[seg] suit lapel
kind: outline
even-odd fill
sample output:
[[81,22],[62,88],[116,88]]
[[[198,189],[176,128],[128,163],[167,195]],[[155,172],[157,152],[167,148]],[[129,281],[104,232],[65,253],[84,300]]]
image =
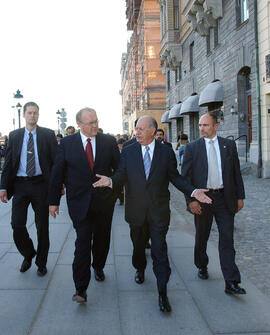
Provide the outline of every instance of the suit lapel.
[[226,145],[225,147],[224,142],[222,138],[218,136],[217,139],[218,137],[218,142],[219,146],[221,159],[222,173],[223,175],[225,161],[226,155]]
[[145,179],[146,179],[145,176],[144,165],[143,161],[141,145],[137,142],[138,143],[134,144],[134,157],[133,155],[134,161],[134,165],[137,166],[138,170],[144,178]]
[[43,140],[42,137],[40,127],[37,126],[36,131],[37,144],[38,158],[40,163],[41,152],[43,152],[42,149]]
[[19,129],[17,141],[17,158],[20,162],[20,159],[22,148],[24,136],[25,131],[25,127],[24,127],[20,129]]
[[98,133],[97,132],[96,139],[96,148],[94,164],[94,170],[98,165],[99,161],[102,155],[102,138],[100,134]]
[[203,175],[205,187],[206,187],[207,183],[208,173],[208,164],[206,147],[204,138],[201,138],[199,141],[199,148],[198,155],[201,159],[200,160],[200,167],[202,175]]
[[158,165],[158,163],[160,160],[161,149],[161,145],[166,145],[160,143],[155,140],[155,146],[152,160],[151,165],[150,171],[149,175],[148,180],[149,181],[151,177],[152,176],[155,169]]

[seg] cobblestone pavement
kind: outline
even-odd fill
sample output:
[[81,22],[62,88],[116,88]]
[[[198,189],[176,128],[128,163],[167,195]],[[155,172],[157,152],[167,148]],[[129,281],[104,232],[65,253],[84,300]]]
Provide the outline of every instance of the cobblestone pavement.
[[[257,288],[270,297],[270,208],[269,204],[270,196],[270,179],[259,179],[250,175],[243,176],[245,186],[246,196],[245,205],[242,211],[237,214],[235,220],[235,232],[234,236],[236,253],[236,261],[242,274],[249,278]],[[175,210],[183,217],[186,223],[180,223],[186,231],[194,232],[193,221],[192,215],[187,212],[184,197],[175,187],[171,186],[171,207]],[[210,240],[218,245],[218,234],[216,225],[213,224]]]

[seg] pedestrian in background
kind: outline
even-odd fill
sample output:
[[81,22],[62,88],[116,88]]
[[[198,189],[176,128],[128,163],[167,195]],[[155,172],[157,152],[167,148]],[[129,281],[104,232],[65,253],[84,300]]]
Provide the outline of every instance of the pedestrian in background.
[[[22,272],[26,272],[31,266],[32,260],[36,255],[37,275],[44,276],[47,272],[46,266],[49,248],[49,234],[48,187],[51,170],[57,149],[57,143],[54,131],[37,125],[39,117],[39,108],[37,104],[33,102],[27,102],[23,108],[23,116],[25,119],[26,126],[11,132],[9,136],[5,162],[1,178],[0,191],[0,200],[6,203],[13,195],[12,204],[12,212],[11,223],[13,231],[13,238],[17,248],[24,258],[20,270]],[[35,249],[26,227],[27,219],[27,212],[30,203],[35,213],[35,222],[37,230],[37,252]]]
[[207,244],[213,220],[214,217],[218,227],[219,237],[219,253],[221,268],[225,282],[225,292],[229,294],[246,294],[245,290],[239,286],[241,279],[239,270],[235,262],[235,253],[233,237],[234,229],[234,220],[235,214],[243,208],[245,195],[244,187],[240,169],[239,161],[235,141],[217,136],[218,123],[216,113],[210,112],[202,116],[199,121],[199,128],[202,136],[203,137],[186,145],[185,153],[181,173],[185,177],[197,188],[209,188],[207,194],[212,200],[212,205],[202,204],[195,199],[186,195],[187,204],[190,210],[194,215],[194,220],[196,231],[195,239],[194,258],[195,265],[198,269],[198,277],[201,279],[208,279],[208,265]]
[[75,134],[75,127],[73,126],[68,126],[66,129],[66,135],[68,136],[74,134]]
[[187,135],[182,132],[184,131],[180,131],[180,133],[178,137],[178,142],[176,148],[177,151],[179,148],[179,163],[180,167],[182,163],[182,158],[184,154],[186,144],[190,141],[188,141],[188,137]]

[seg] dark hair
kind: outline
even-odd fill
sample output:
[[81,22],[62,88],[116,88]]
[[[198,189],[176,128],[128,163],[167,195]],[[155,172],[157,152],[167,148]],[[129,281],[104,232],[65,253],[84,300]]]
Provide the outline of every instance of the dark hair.
[[64,138],[63,137],[63,135],[59,133],[59,134],[56,135],[56,137]]
[[120,138],[117,142],[117,144],[124,144],[122,143],[127,142],[122,138]]
[[73,130],[75,133],[75,127],[73,126],[69,126],[66,128],[66,132],[68,130]]
[[39,106],[34,102],[27,102],[23,107],[23,113],[24,115],[27,108],[28,107],[32,106],[37,108],[38,113],[39,111]]
[[162,132],[163,135],[165,135],[164,130],[160,128],[155,131],[157,132]]

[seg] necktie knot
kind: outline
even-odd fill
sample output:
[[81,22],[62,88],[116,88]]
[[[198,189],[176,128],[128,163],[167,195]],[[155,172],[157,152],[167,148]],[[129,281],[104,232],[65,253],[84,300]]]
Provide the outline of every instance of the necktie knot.
[[211,140],[209,140],[209,144],[214,144],[214,142],[211,138]]
[[149,152],[150,148],[149,146],[146,146],[146,151]]
[[91,143],[91,139],[89,138],[87,138],[87,142],[90,143]]

